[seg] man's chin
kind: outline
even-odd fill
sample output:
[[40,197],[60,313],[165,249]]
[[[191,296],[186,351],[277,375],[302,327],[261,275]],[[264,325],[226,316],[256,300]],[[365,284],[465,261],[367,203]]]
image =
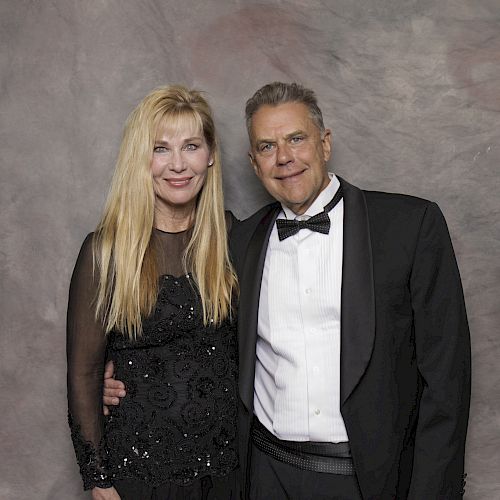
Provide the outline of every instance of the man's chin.
[[302,199],[298,200],[292,200],[288,199],[288,200],[281,201],[281,204],[286,207],[292,211],[297,215],[300,215],[304,213],[310,205],[310,202],[308,205],[307,200]]

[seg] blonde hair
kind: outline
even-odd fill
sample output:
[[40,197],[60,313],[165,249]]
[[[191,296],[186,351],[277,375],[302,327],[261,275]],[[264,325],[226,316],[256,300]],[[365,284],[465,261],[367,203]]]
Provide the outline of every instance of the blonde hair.
[[199,92],[180,86],[159,87],[147,95],[133,111],[126,122],[121,146],[102,219],[97,227],[93,245],[94,266],[99,276],[95,314],[103,321],[106,333],[117,329],[133,339],[142,334],[142,318],[150,314],[157,300],[158,290],[158,272],[152,233],[154,221],[155,197],[150,165],[157,131],[163,124],[173,122],[174,126],[187,118],[200,126],[213,158],[213,165],[207,171],[206,180],[198,197],[193,231],[183,259],[184,266],[191,271],[201,296],[204,324],[218,324],[230,315],[232,298],[237,288],[237,279],[229,259],[226,224],[223,203],[220,151],[210,106]]

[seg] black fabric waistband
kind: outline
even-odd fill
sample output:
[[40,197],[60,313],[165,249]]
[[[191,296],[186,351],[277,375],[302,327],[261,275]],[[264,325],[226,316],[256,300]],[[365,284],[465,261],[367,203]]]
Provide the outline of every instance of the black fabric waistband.
[[260,422],[257,418],[254,418],[252,429],[252,443],[263,452],[271,456],[277,460],[294,466],[300,469],[329,473],[347,475],[354,475],[354,469],[348,442],[336,443],[312,442],[300,442],[281,440],[268,431]]

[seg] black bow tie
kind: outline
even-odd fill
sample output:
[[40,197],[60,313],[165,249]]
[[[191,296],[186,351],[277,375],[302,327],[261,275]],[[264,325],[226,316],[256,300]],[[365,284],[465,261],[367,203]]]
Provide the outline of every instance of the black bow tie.
[[325,234],[329,233],[331,222],[328,213],[340,200],[342,197],[342,189],[340,186],[334,197],[324,208],[322,212],[306,220],[286,219],[277,219],[276,222],[279,240],[281,241],[293,235],[297,234],[300,230],[305,228],[317,232]]

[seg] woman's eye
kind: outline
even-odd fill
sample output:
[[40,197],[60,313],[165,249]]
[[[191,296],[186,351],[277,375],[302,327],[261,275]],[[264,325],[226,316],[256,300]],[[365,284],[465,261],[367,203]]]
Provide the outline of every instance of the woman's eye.
[[190,143],[186,145],[184,149],[188,151],[193,151],[197,150],[199,146],[196,144]]
[[155,146],[153,150],[155,154],[156,153],[163,153],[167,152],[167,148],[163,146]]

